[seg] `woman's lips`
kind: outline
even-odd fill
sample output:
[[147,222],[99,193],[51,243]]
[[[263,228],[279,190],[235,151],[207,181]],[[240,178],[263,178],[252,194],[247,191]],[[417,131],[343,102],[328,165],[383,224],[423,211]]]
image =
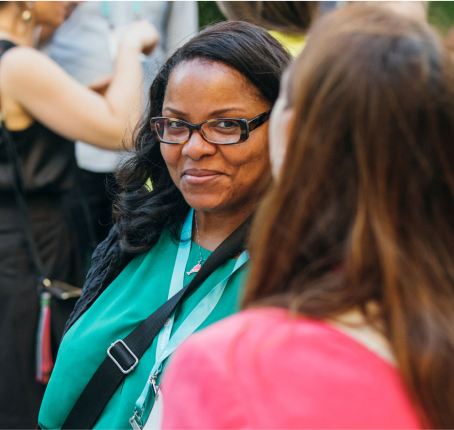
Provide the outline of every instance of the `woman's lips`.
[[182,180],[184,180],[188,183],[194,185],[198,185],[207,183],[216,179],[222,175],[219,171],[206,170],[202,170],[190,169],[191,170],[184,171],[182,176]]

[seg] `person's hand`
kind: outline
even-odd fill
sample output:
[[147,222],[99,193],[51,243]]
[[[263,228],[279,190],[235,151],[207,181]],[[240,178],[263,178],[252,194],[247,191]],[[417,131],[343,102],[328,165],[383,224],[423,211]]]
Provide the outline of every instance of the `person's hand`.
[[120,41],[120,45],[135,48],[146,55],[149,55],[154,49],[159,41],[159,34],[154,26],[147,21],[141,20],[142,21],[137,21],[130,25],[122,36]]

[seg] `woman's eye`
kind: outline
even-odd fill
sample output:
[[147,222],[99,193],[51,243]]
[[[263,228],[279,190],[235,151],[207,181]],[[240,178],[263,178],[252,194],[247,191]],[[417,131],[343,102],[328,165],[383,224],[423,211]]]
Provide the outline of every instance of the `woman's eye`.
[[168,128],[175,129],[184,127],[184,124],[180,122],[176,121],[170,121],[168,124]]
[[216,127],[222,128],[225,129],[229,129],[237,127],[238,125],[236,122],[232,121],[220,121],[216,123]]

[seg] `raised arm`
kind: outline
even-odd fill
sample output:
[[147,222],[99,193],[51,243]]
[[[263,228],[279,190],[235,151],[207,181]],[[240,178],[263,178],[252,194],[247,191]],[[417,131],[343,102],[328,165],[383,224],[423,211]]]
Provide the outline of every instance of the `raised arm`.
[[29,115],[59,134],[71,140],[80,140],[105,149],[118,150],[122,148],[122,142],[126,131],[132,129],[140,117],[142,106],[142,68],[138,53],[152,50],[160,38],[153,26],[144,20],[133,24],[127,31],[120,42],[113,79],[108,91],[102,96],[80,84],[66,73],[53,61],[41,53],[31,48],[23,47],[15,48],[4,54],[1,62],[0,87],[3,93],[2,99],[7,97],[21,106]]

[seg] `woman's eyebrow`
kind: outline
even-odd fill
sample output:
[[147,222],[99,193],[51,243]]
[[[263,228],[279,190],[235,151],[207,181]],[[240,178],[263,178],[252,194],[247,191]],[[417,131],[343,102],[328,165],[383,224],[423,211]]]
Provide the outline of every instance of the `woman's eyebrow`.
[[[210,113],[210,116],[215,117],[217,117],[227,112],[233,111],[240,112],[245,112],[245,110],[241,108],[237,107],[231,107],[227,108],[216,110]],[[187,114],[174,108],[170,107],[164,107],[163,110],[166,110],[171,112],[176,115],[183,116],[187,115]]]
[[186,115],[185,113],[173,108],[169,107],[165,107],[164,106],[163,111],[166,110],[170,111],[175,114],[178,115],[182,116]]
[[210,116],[211,115],[216,117],[221,115],[227,112],[233,111],[240,112],[238,111],[245,112],[245,110],[241,108],[237,107],[230,107],[228,108],[222,109],[211,112]]

